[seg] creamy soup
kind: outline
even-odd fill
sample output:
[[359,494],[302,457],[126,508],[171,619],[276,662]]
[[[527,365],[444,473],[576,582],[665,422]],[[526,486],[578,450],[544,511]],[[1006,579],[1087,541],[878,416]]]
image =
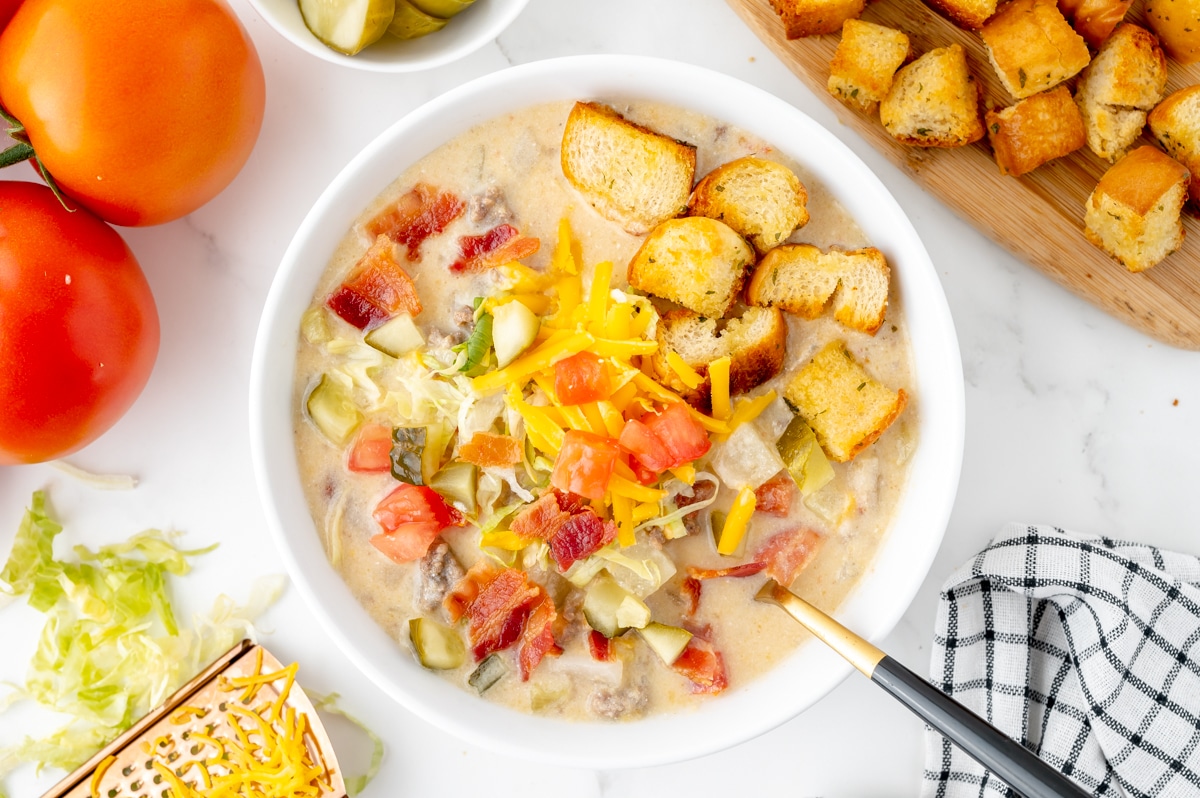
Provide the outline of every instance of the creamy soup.
[[[515,709],[574,719],[627,719],[696,705],[747,682],[788,656],[802,636],[785,614],[751,599],[770,573],[771,540],[798,543],[805,561],[790,587],[825,610],[833,610],[868,568],[903,490],[916,437],[910,353],[902,309],[893,292],[884,325],[874,337],[848,329],[828,315],[810,321],[789,315],[783,372],[734,401],[732,418],[712,418],[710,409],[684,411],[641,367],[666,304],[628,289],[625,268],[643,240],[602,217],[563,177],[559,146],[571,102],[535,106],[479,125],[418,161],[366,208],[342,241],[313,295],[300,337],[294,393],[295,440],[307,501],[331,561],[370,615],[407,651],[457,685]],[[721,455],[742,426],[772,451],[795,417],[781,396],[794,373],[825,345],[837,339],[879,384],[908,392],[910,405],[879,439],[848,462],[830,462],[833,478],[805,495],[785,468],[762,485],[731,485],[720,476],[738,470]],[[810,219],[790,241],[851,249],[871,244],[851,217],[807,171],[765,142],[704,116],[654,103],[613,104],[628,119],[697,147],[696,177],[748,153],[784,163],[807,188]],[[709,449],[695,460],[631,481],[623,426],[670,416]],[[562,360],[578,351],[589,332],[605,375],[606,396],[571,407],[555,401]],[[590,473],[588,459],[565,464],[570,440],[589,441],[588,455],[617,453],[599,499],[556,492],[556,486]],[[731,557],[718,553],[716,543],[736,515],[735,498],[755,488],[755,508]],[[373,262],[386,274],[395,262],[410,276],[420,313],[403,285],[380,288]],[[534,505],[557,518],[551,530],[535,517]],[[514,347],[521,351],[502,369],[499,350]],[[592,284],[597,268],[612,278],[602,290]],[[385,295],[371,307],[360,300],[378,289]],[[495,331],[490,341],[479,332],[485,318]]]

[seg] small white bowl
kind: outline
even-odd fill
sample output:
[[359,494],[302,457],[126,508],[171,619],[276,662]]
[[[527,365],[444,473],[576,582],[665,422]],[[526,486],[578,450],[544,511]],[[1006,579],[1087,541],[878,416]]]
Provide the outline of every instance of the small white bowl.
[[379,687],[420,717],[472,743],[504,753],[561,765],[604,769],[653,765],[695,757],[739,744],[790,719],[820,699],[850,672],[850,667],[820,644],[807,643],[759,679],[735,687],[691,712],[658,715],[628,723],[574,723],[519,713],[484,700],[425,670],[368,616],[327,560],[303,496],[292,436],[292,387],[300,320],[334,249],[361,209],[413,162],[474,125],[501,114],[543,102],[568,99],[647,99],[697,111],[748,130],[804,165],[837,198],[889,260],[906,315],[914,357],[919,439],[908,486],[875,560],[835,615],[847,626],[878,642],[899,620],[924,579],[942,538],[958,484],[964,435],[964,390],[958,347],[950,312],[934,267],[906,215],[876,176],[842,143],[802,112],[761,90],[724,75],[686,64],[631,56],[580,56],[532,63],[488,75],[438,97],[394,124],[348,164],[317,201],[287,249],[267,300],[256,343],[251,374],[251,442],[256,475],[270,526],[295,584],[329,637]]
[[250,0],[251,4],[272,27],[295,45],[324,60],[368,71],[383,72],[414,72],[433,68],[464,57],[492,41],[519,15],[530,0],[480,0],[454,18],[440,31],[417,39],[401,40],[388,35],[352,57],[338,52],[321,43],[307,28],[302,18],[297,0]]

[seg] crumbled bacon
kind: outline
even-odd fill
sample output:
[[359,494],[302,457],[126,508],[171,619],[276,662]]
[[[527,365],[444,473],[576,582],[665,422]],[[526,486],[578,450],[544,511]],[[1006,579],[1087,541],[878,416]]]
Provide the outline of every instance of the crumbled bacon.
[[795,482],[787,472],[783,472],[759,486],[755,491],[756,499],[755,511],[786,518],[790,512],[792,501],[796,491]]
[[694,636],[672,666],[673,669],[691,681],[691,692],[697,694],[716,694],[722,692],[729,684],[722,656],[709,642],[698,636]]
[[557,492],[549,491],[521,510],[511,522],[510,528],[513,533],[520,536],[547,539],[553,536],[570,517],[570,513],[562,510]]
[[568,493],[549,491],[519,513],[511,524],[511,531],[520,536],[541,538],[549,544],[551,555],[560,571],[565,571],[577,560],[588,556],[613,540],[616,535],[616,526],[599,518],[591,508],[583,506],[579,498]]
[[468,632],[475,659],[479,661],[489,654],[509,647],[520,638],[527,619],[534,604],[546,595],[540,586],[529,582],[526,574],[518,569],[505,568],[483,587],[467,608],[465,616],[468,620]]
[[460,460],[482,467],[514,465],[522,460],[521,443],[511,436],[482,431],[475,433],[471,439],[460,447],[458,456]]
[[758,550],[754,559],[764,563],[767,575],[785,587],[790,585],[804,568],[808,566],[819,550],[824,539],[814,531],[804,528],[794,528],[776,534],[763,543]]
[[681,595],[686,602],[683,613],[686,618],[690,618],[694,616],[698,610],[702,591],[702,582],[698,579],[689,575],[681,581]]
[[396,202],[365,225],[366,232],[372,236],[385,235],[397,243],[406,245],[409,260],[419,260],[421,246],[426,239],[441,232],[466,209],[466,204],[452,193],[442,192],[427,184],[420,183]]
[[752,576],[761,572],[767,567],[765,562],[755,561],[719,569],[705,569],[693,566],[688,566],[687,571],[689,577],[700,580],[724,577],[742,578]]
[[528,257],[536,253],[540,247],[539,239],[521,235],[518,229],[508,224],[501,224],[480,235],[469,235],[460,237],[460,257],[449,268],[454,273],[474,273]]
[[610,661],[612,657],[611,641],[598,631],[590,630],[587,637],[589,650],[593,659],[600,661]]
[[563,650],[556,644],[553,634],[553,628],[557,615],[553,602],[546,596],[529,615],[526,621],[517,652],[518,663],[521,680],[526,682],[534,670],[545,656],[559,656]]
[[327,300],[327,306],[343,319],[359,329],[364,329],[401,313],[417,316],[423,309],[414,282],[396,259],[393,242],[385,236],[379,236],[359,261],[352,275]]
[[443,605],[452,621],[457,622],[466,612],[468,608],[475,600],[483,588],[494,579],[499,572],[499,568],[487,560],[480,560],[456,583],[443,600]]

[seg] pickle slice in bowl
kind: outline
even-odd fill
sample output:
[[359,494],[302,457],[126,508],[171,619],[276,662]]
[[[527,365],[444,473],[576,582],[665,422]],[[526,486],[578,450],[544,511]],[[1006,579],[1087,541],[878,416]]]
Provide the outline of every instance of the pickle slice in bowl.
[[395,0],[394,15],[388,28],[387,32],[401,39],[415,39],[436,32],[445,26],[448,20],[433,16],[421,10],[407,0]]
[[383,36],[388,30],[396,10],[396,0],[299,0],[299,7],[304,21],[309,30],[326,46],[348,55],[354,55]]
[[465,10],[473,4],[475,0],[411,0],[413,6],[428,15],[443,19],[450,19]]

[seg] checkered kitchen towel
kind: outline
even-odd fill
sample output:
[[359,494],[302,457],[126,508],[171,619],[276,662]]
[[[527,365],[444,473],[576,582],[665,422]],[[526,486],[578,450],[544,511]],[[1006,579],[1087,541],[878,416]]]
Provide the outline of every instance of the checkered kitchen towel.
[[[931,669],[932,682],[1098,796],[1200,796],[1200,559],[1139,544],[1073,533],[1051,527],[1010,524],[984,550],[951,577],[941,592]],[[924,798],[992,797],[1017,795],[937,733],[928,730]]]

